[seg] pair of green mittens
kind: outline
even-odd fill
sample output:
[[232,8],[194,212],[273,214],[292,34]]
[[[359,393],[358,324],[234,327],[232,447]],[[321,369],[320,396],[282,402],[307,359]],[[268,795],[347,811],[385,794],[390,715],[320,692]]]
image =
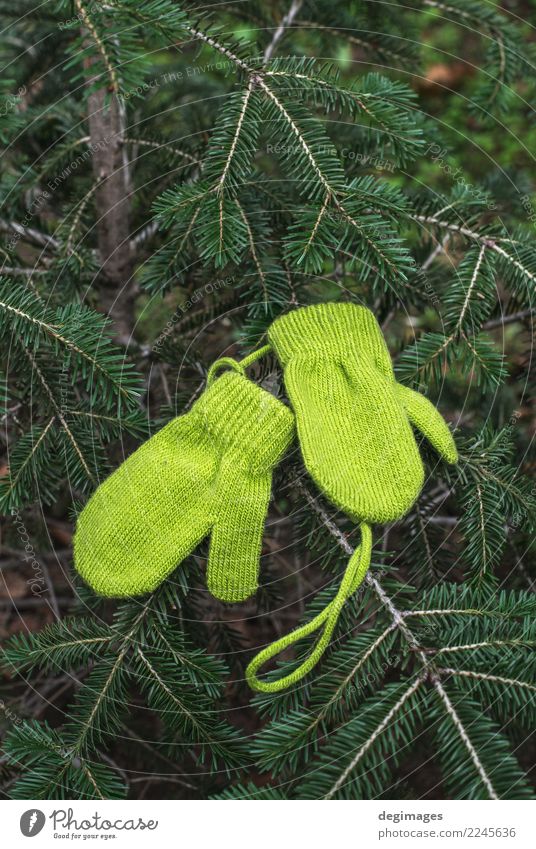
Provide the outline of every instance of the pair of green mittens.
[[[295,422],[305,466],[320,489],[337,506],[361,524],[362,543],[352,557],[335,598],[316,619],[264,650],[251,662],[245,675],[254,690],[275,691],[296,682],[314,666],[331,638],[342,605],[363,579],[370,561],[371,535],[368,523],[389,522],[406,514],[423,486],[424,472],[411,424],[423,433],[447,462],[456,462],[457,452],[451,433],[435,407],[423,396],[396,383],[388,350],[374,315],[365,308],[345,303],[317,305],[299,309],[276,320],[268,331],[270,343],[284,369],[285,385],[294,413],[267,392],[248,380],[244,373],[246,361],[223,360],[214,365],[229,364],[234,369],[214,379],[212,371],[207,390],[188,413],[175,419],[136,451],[97,489],[80,516],[75,539],[76,569],[99,594],[117,597],[143,594],[157,587],[207,535],[211,535],[207,571],[208,588],[219,599],[234,602],[248,598],[257,588],[259,561],[273,471],[292,441]],[[292,674],[269,684],[256,678],[261,665],[291,643],[322,627],[322,633],[310,657]]]

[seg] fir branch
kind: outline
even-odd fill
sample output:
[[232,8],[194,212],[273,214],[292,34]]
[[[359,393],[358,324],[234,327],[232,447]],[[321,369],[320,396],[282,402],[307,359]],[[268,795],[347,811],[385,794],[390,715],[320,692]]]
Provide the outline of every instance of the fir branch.
[[[498,798],[495,790],[461,720],[443,686],[438,676],[437,670],[430,666],[429,659],[418,643],[417,639],[406,624],[403,616],[397,609],[377,579],[372,577],[368,572],[365,580],[373,589],[390,614],[394,623],[408,642],[409,646],[420,660],[424,668],[423,676],[430,678],[469,755],[483,782],[491,799]],[[299,488],[313,510],[317,513],[326,529],[337,541],[343,550],[351,556],[354,551],[340,531],[306,488],[300,484]],[[421,680],[417,678],[414,683],[415,689],[420,685]],[[408,692],[406,699],[412,694]]]
[[55,398],[51,388],[47,382],[45,377],[35,358],[28,349],[24,347],[24,352],[44,389],[46,394],[50,400],[51,404],[55,411],[57,417],[65,431],[74,449],[89,480],[95,484],[95,479],[89,465],[84,456],[83,452],[66,420],[61,408]]
[[228,174],[237,148],[243,123],[245,119],[247,107],[253,90],[254,82],[251,76],[245,89],[234,135],[231,142],[229,153],[224,164],[223,170],[216,187],[216,192],[222,192]]
[[455,669],[448,667],[440,667],[438,671],[444,675],[464,677],[479,680],[499,683],[509,687],[511,686],[525,688],[536,693],[536,685],[516,679],[507,678],[487,673],[482,673],[471,670],[465,670]]
[[28,466],[33,475],[33,466],[36,457],[51,428],[55,421],[55,417],[52,417],[41,431],[35,439],[35,431],[30,431],[31,439],[30,449],[22,461],[16,469],[15,474],[12,473],[12,464],[10,465],[9,474],[2,489],[1,500],[7,507],[14,506],[14,497],[20,483],[28,471]]
[[266,282],[266,276],[259,260],[251,227],[243,207],[237,199],[234,199],[247,232],[250,250],[261,284],[264,295],[264,299],[266,306],[268,303],[268,294]]
[[103,40],[99,35],[97,29],[92,20],[88,10],[85,7],[81,0],[74,0],[76,8],[77,8],[81,19],[95,44],[102,58],[109,80],[110,90],[118,95],[120,87],[113,63],[109,57]]
[[147,147],[156,150],[166,149],[175,155],[185,160],[192,165],[200,166],[201,162],[198,158],[191,154],[187,151],[167,141],[158,141],[127,135],[125,138],[125,143],[143,147]]
[[375,742],[377,738],[386,728],[422,684],[426,676],[421,674],[413,681],[393,707],[392,707],[358,751],[333,785],[325,797],[327,800],[332,799],[335,795],[344,785],[349,776],[369,749]]
[[287,29],[293,25],[293,23],[303,4],[303,0],[292,0],[291,4],[288,11],[284,16],[275,31],[270,42],[266,48],[263,56],[265,65],[272,57],[279,43],[283,37]]
[[[21,300],[27,295],[23,287],[16,289],[6,281],[6,286],[2,288],[6,296],[0,302],[0,310],[46,335],[54,342],[73,352],[89,363],[96,376],[110,384],[128,403],[137,393],[129,384],[127,377],[132,369],[125,363],[118,376],[116,366],[117,358],[109,357],[107,363],[103,362],[105,356],[112,351],[105,335],[106,322],[96,316],[90,324],[91,312],[78,307],[76,312],[68,308],[54,318],[54,324],[48,310],[43,310],[47,319],[40,318],[36,310],[36,306],[26,299],[26,309],[15,306],[17,298]],[[70,338],[62,332],[62,328],[70,328],[77,329]],[[77,335],[89,343],[87,349],[76,342]],[[80,316],[80,321],[72,321],[73,316]],[[99,331],[99,336],[94,338],[95,329]],[[43,381],[41,373],[39,378]],[[33,364],[34,359],[30,356]]]
[[485,787],[490,798],[497,801],[499,798],[471,740],[469,735],[442,684],[440,680],[436,678],[434,685],[448,714],[460,737]]

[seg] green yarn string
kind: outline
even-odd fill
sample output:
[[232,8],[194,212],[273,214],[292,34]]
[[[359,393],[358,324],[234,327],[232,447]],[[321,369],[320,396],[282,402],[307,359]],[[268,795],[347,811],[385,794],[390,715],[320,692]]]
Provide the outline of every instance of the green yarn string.
[[264,356],[272,350],[272,346],[268,344],[254,351],[241,360],[238,361],[230,357],[222,357],[218,359],[213,363],[208,371],[207,378],[207,387],[212,384],[218,371],[224,368],[228,367],[245,376],[245,370],[256,361]]
[[[363,580],[370,565],[372,546],[372,536],[370,526],[365,523],[360,523],[361,543],[351,556],[335,598],[312,620],[271,644],[256,655],[249,664],[246,670],[246,680],[252,689],[261,692],[271,693],[280,691],[296,683],[312,670],[321,658],[330,641],[344,603],[357,589]],[[266,682],[259,679],[257,673],[261,666],[287,648],[323,626],[323,630],[309,657],[293,672],[275,681]]]
[[264,356],[272,350],[271,344],[267,344],[254,351],[241,360],[240,361],[240,365],[244,370],[250,366],[253,363]]
[[239,361],[237,361],[230,357],[222,357],[215,361],[210,367],[207,374],[207,388],[213,384],[218,372],[223,368],[230,368],[242,375],[244,375],[244,369]]

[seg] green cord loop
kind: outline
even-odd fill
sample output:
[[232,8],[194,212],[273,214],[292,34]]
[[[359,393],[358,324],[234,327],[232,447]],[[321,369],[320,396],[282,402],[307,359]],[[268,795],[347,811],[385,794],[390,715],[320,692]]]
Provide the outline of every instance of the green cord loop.
[[[309,622],[271,644],[256,655],[249,664],[246,670],[246,679],[250,687],[256,691],[270,693],[285,689],[300,680],[313,669],[322,656],[330,641],[344,603],[357,589],[365,577],[370,564],[372,548],[372,535],[370,526],[365,523],[360,523],[361,543],[355,550],[350,559],[336,596],[324,610]],[[286,648],[317,630],[324,625],[322,633],[308,658],[293,672],[275,681],[266,682],[259,679],[257,673],[261,666],[274,657]]]
[[245,369],[249,367],[253,363],[264,356],[272,350],[272,346],[269,344],[267,344],[252,352],[240,361],[240,365]]
[[237,361],[230,357],[222,357],[215,361],[208,370],[207,377],[207,387],[211,386],[215,378],[218,371],[223,368],[228,367],[243,375],[245,371],[240,362]]
[[223,357],[216,360],[211,366],[208,371],[207,378],[207,387],[211,386],[218,371],[223,368],[229,367],[241,374],[245,376],[245,370],[253,363],[272,350],[270,345],[268,344],[251,353],[241,360],[238,361],[230,357]]

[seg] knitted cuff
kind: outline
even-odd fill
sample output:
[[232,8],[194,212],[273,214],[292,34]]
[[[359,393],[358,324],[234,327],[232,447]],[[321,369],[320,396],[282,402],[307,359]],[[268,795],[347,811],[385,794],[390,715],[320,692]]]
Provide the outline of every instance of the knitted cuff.
[[231,371],[225,373],[214,381],[197,402],[195,407],[210,437],[229,453],[236,456],[237,464],[258,472],[267,471],[276,464],[291,442],[294,429],[294,418],[291,410],[269,393],[239,373]]
[[366,308],[350,303],[323,303],[302,308],[279,317],[270,327],[268,333],[269,339],[282,365],[286,366],[290,359],[296,356],[316,355],[345,360],[353,353],[371,356],[383,371],[392,374],[392,368],[389,354],[379,326],[372,312]]

